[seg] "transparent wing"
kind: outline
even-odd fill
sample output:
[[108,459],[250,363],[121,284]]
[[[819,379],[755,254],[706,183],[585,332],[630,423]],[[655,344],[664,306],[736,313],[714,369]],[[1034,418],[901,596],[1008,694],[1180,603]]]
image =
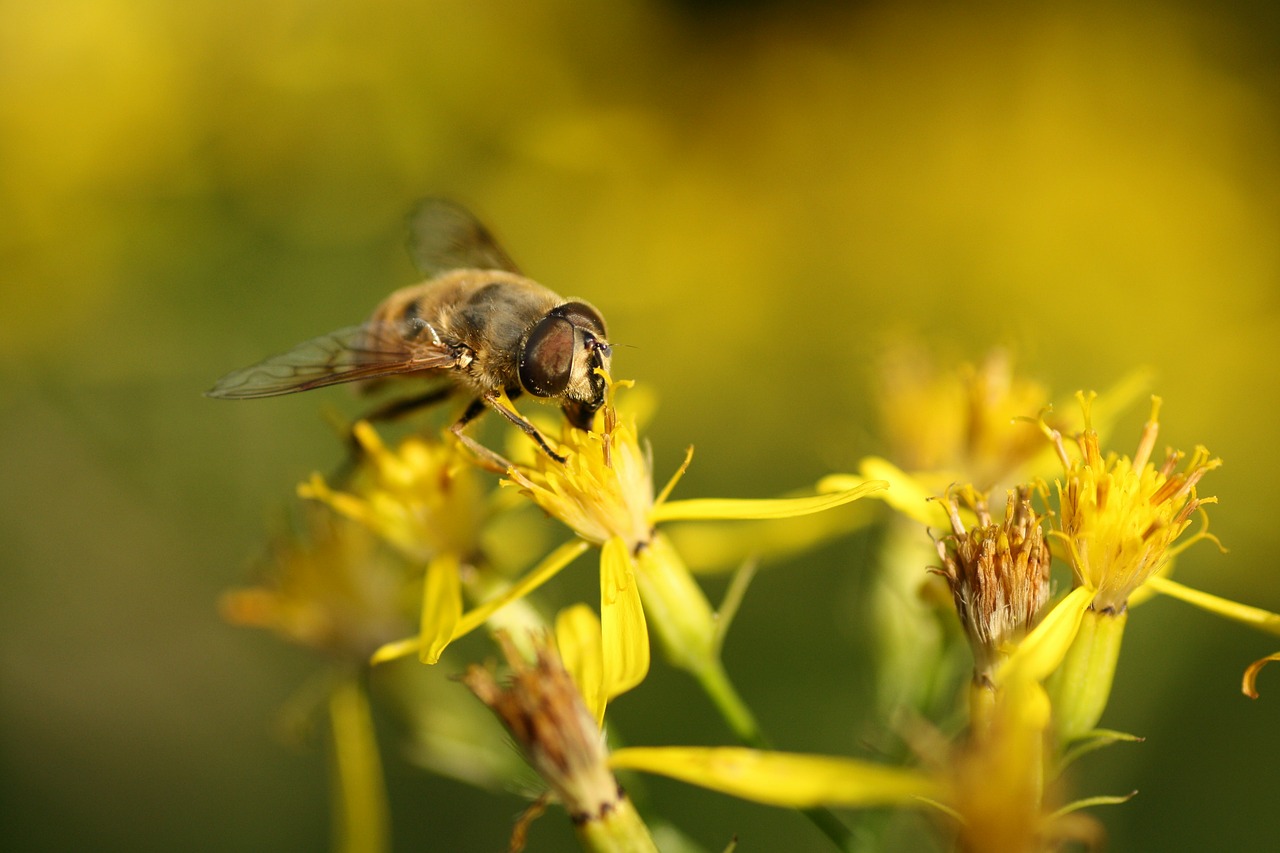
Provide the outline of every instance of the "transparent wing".
[[348,382],[426,370],[454,368],[458,362],[456,352],[448,345],[429,340],[421,341],[407,338],[404,329],[385,324],[368,324],[346,328],[306,341],[290,350],[224,376],[205,395],[213,398],[246,399],[281,395]]
[[451,270],[467,268],[504,270],[512,272],[520,272],[512,260],[498,245],[490,231],[472,214],[462,206],[444,199],[428,198],[419,202],[408,216],[408,248],[414,264],[423,275],[430,278]]

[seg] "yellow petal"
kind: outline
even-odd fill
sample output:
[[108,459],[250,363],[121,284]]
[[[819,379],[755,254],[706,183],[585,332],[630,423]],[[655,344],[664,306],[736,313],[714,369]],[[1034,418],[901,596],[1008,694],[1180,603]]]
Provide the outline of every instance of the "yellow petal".
[[633,769],[665,776],[742,798],[776,806],[807,808],[820,806],[851,807],[924,804],[921,798],[937,798],[941,787],[927,775],[913,770],[880,765],[853,759],[762,751],[743,748],[662,747],[658,748],[623,748],[612,753],[609,764],[615,769]]
[[577,604],[559,611],[555,624],[555,633],[559,652],[565,668],[576,685],[598,725],[602,725],[607,700],[604,691],[604,666],[601,623],[592,609],[584,604]]
[[627,546],[619,536],[605,543],[601,556],[601,614],[604,672],[604,696],[610,699],[638,685],[648,672],[650,659],[649,640],[645,618]]
[[1256,661],[1248,667],[1244,674],[1242,684],[1242,691],[1249,697],[1254,699],[1258,698],[1259,694],[1256,688],[1256,680],[1260,671],[1268,662],[1280,660],[1280,652],[1279,652]]
[[370,659],[370,665],[376,665],[418,653],[422,646],[421,636],[414,636],[385,644],[376,650]]
[[462,601],[460,571],[460,563],[456,555],[446,552],[432,560],[426,571],[420,627],[421,641],[419,655],[423,663],[434,664],[451,641],[462,614]]
[[1156,591],[1178,599],[1220,616],[1225,617],[1271,634],[1280,635],[1280,615],[1263,609],[1239,603],[1191,588],[1165,577],[1153,576],[1148,578],[1144,585]]
[[749,560],[774,561],[805,553],[834,539],[845,536],[870,524],[879,508],[867,502],[858,502],[843,510],[819,513],[762,525],[745,525],[735,521],[711,521],[681,522],[663,526],[663,530],[670,538],[692,572],[699,574],[729,573]]
[[1049,725],[1053,709],[1048,694],[1038,681],[1028,678],[1018,678],[1004,684],[1005,694],[998,702],[996,710],[1000,722],[1006,729],[1035,733],[1037,737],[1045,731]]
[[481,604],[465,615],[460,621],[455,632],[453,639],[463,636],[481,625],[495,612],[504,606],[531,593],[558,573],[587,549],[589,544],[579,539],[574,539],[561,545],[517,583],[500,595]]
[[862,476],[844,475],[830,475],[819,484],[819,488],[847,487],[853,483],[880,479],[888,484],[886,492],[876,495],[897,511],[929,527],[946,530],[951,526],[944,507],[933,499],[938,493],[936,489],[907,473],[885,459],[873,456],[864,458],[858,467]]
[[[520,581],[498,596],[485,602],[464,615],[456,624],[451,639],[455,640],[478,627],[502,607],[527,595],[555,575],[590,546],[578,538],[561,545]],[[370,662],[375,665],[416,653],[425,648],[421,635],[385,644],[374,652]]]
[[751,520],[788,518],[818,512],[848,503],[888,487],[884,481],[867,481],[838,492],[801,498],[761,499],[697,499],[669,502],[656,506],[651,513],[651,520],[655,523],[678,520]]
[[1034,630],[1025,637],[1016,650],[1002,665],[996,676],[997,684],[1003,684],[1015,679],[1024,678],[1039,682],[1049,676],[1061,663],[1074,640],[1084,613],[1093,600],[1095,591],[1086,587],[1078,587],[1052,609]]

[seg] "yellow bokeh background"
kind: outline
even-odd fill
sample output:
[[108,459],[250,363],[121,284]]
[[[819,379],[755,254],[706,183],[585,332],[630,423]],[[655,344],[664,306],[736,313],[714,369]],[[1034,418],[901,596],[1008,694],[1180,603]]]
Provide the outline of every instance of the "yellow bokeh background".
[[[199,396],[222,372],[364,317],[382,296],[414,279],[401,236],[403,214],[420,195],[451,195],[478,211],[529,275],[602,308],[617,344],[615,372],[652,387],[661,403],[651,431],[659,482],[697,445],[683,496],[767,496],[805,485],[885,448],[870,402],[878,354],[902,338],[925,342],[946,363],[977,359],[998,344],[1057,394],[1106,386],[1141,366],[1164,399],[1162,440],[1186,449],[1203,442],[1226,463],[1203,482],[1226,554],[1197,546],[1180,563],[1180,580],[1270,609],[1280,609],[1272,506],[1280,333],[1280,20],[1267,4],[1124,3],[1055,8],[938,4],[610,3],[73,0],[0,4],[0,843],[6,849],[319,849],[328,838],[323,762],[315,750],[289,751],[270,732],[272,717],[315,667],[303,654],[217,620],[218,591],[241,583],[270,519],[308,472],[333,466],[341,453],[318,410],[360,408],[340,390],[236,405]],[[1148,737],[1086,761],[1073,781],[1080,794],[1141,792],[1131,803],[1101,812],[1116,850],[1271,849],[1280,831],[1274,800],[1280,690],[1264,671],[1256,703],[1239,695],[1240,672],[1280,643],[1160,600],[1133,617],[1105,725]],[[870,661],[856,620],[870,551],[840,544],[760,576],[726,648],[729,668],[782,747],[851,753],[865,730]],[[500,850],[521,801],[434,779],[389,759],[397,849]],[[746,849],[824,850],[823,839],[793,815],[656,785],[655,801],[711,850],[738,832]],[[661,670],[615,709],[632,739],[714,742],[727,737],[688,682]],[[1117,432],[1120,451],[1131,451],[1146,408],[1138,405]]]

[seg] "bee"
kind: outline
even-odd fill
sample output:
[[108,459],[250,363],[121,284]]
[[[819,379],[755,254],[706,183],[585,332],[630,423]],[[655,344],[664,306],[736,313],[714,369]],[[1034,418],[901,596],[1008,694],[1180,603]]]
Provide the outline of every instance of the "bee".
[[550,458],[564,462],[529,421],[498,401],[504,393],[512,402],[525,392],[542,401],[559,403],[570,425],[587,431],[605,399],[606,383],[600,372],[610,369],[611,353],[604,321],[598,310],[582,300],[568,300],[521,274],[490,233],[468,210],[446,200],[428,199],[418,204],[409,217],[409,251],[425,281],[396,290],[375,309],[369,321],[308,340],[292,349],[222,377],[205,395],[223,399],[248,399],[281,395],[344,383],[408,376],[443,380],[435,390],[377,411],[373,417],[390,416],[442,399],[461,389],[476,395],[450,431],[480,456],[505,470],[507,461],[463,434],[463,429],[490,407],[531,437]]

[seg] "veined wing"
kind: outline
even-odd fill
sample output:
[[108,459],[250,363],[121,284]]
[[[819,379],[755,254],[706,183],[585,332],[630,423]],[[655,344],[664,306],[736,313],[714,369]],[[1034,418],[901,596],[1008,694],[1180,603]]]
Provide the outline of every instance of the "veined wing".
[[502,270],[519,273],[516,265],[500,247],[490,231],[468,210],[454,202],[437,198],[428,198],[419,202],[408,216],[408,248],[414,264],[423,275],[430,278],[452,270],[466,268]]
[[458,359],[452,347],[435,341],[406,338],[403,329],[383,323],[369,323],[346,328],[306,341],[290,350],[224,376],[206,394],[209,398],[246,399],[281,395],[349,382],[433,369],[455,368]]

